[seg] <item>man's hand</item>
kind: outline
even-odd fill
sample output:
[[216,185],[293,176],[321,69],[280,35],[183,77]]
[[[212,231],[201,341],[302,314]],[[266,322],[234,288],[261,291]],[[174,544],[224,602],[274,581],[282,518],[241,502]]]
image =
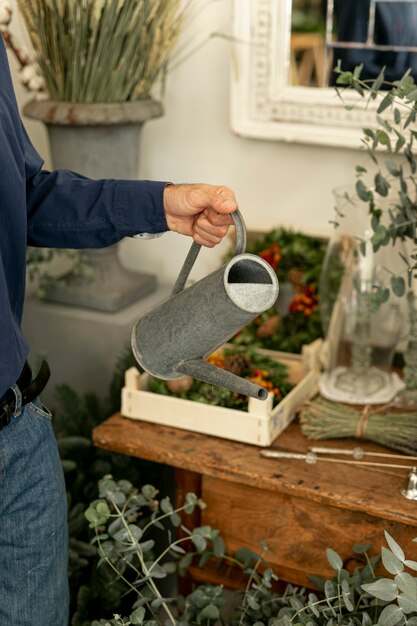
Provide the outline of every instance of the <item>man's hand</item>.
[[211,248],[218,244],[227,233],[229,226],[233,221],[230,214],[237,209],[237,203],[233,192],[228,187],[203,184],[182,184],[180,185],[168,185],[164,191],[164,205],[168,227],[172,231],[191,236],[196,243]]

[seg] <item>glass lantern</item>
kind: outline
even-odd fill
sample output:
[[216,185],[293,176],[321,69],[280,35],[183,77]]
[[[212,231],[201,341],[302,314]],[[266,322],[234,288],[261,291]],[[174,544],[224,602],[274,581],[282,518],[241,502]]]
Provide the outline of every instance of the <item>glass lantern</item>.
[[393,295],[389,290],[391,275],[404,270],[404,264],[400,258],[401,244],[382,246],[374,253],[371,239],[374,234],[366,208],[355,194],[354,189],[345,187],[334,190],[337,210],[344,215],[334,236],[329,243],[320,278],[320,305],[323,330],[326,338],[323,356],[325,371],[320,380],[320,392],[330,400],[359,404],[385,403],[391,401],[404,385],[391,368],[394,354],[399,338],[404,331],[404,299]]

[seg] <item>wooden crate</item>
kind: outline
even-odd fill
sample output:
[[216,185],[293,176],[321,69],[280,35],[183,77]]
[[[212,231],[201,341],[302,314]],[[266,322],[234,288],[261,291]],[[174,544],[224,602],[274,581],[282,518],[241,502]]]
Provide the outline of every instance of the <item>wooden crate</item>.
[[272,408],[272,393],[266,401],[249,398],[248,412],[244,411],[210,405],[159,394],[148,391],[149,374],[140,375],[136,368],[131,368],[125,372],[125,385],[122,391],[121,414],[126,417],[183,429],[259,446],[269,446],[274,440],[289,424],[302,404],[318,392],[319,370],[316,366],[316,348],[305,351],[304,356],[262,350],[260,351],[288,366],[288,381],[295,386],[278,405]]

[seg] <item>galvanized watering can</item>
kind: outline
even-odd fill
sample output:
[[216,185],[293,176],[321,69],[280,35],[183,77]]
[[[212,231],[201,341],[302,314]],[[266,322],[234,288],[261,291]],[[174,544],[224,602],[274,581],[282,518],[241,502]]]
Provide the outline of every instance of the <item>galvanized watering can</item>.
[[276,275],[268,263],[256,255],[245,253],[246,243],[246,233],[244,221],[239,211],[235,211],[232,215],[236,229],[236,246],[235,255],[228,263],[186,289],[184,287],[201,246],[193,242],[169,299],[139,319],[132,330],[132,346],[134,354],[141,367],[155,377],[168,380],[177,379],[184,375],[222,387],[241,394],[265,400],[268,396],[266,389],[205,361],[206,357],[227,341],[259,315],[273,305],[278,295],[279,287]]

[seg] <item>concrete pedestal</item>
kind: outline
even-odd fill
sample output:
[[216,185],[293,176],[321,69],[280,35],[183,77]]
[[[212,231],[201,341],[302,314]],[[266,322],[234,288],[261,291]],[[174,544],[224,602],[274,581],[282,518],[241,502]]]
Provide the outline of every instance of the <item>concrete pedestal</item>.
[[116,361],[125,347],[130,345],[131,329],[138,318],[164,300],[169,297],[173,286],[161,286],[150,295],[115,313],[107,313],[57,304],[42,302],[33,297],[29,297],[26,302],[23,323],[23,331],[30,345],[30,361],[34,366],[41,356],[47,359],[52,371],[51,379],[42,395],[43,401],[50,406],[54,406],[54,391],[56,384],[67,383],[79,393],[94,392],[101,397],[106,396],[113,373]]

